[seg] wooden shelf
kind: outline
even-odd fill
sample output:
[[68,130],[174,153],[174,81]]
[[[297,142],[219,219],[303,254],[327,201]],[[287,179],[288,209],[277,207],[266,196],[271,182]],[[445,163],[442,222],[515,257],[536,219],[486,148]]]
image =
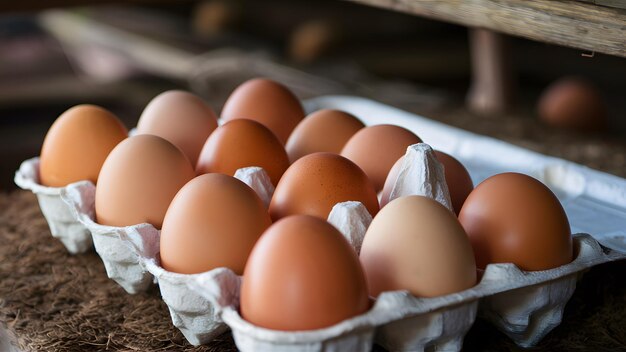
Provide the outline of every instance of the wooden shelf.
[[354,2],[393,10],[444,21],[471,27],[485,28],[499,32],[543,42],[561,45],[588,51],[626,57],[626,9],[616,8],[625,6],[626,1],[610,0],[617,7],[600,6],[590,2],[554,0],[459,0],[437,1],[401,0],[348,0]]

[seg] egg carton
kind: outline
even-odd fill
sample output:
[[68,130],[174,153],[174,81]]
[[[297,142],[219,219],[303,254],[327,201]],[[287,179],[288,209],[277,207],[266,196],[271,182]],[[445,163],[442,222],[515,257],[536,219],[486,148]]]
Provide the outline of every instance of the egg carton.
[[48,187],[40,184],[39,175],[40,159],[37,157],[23,161],[15,174],[14,181],[20,188],[30,191],[37,196],[40,208],[49,226],[52,236],[59,239],[71,254],[77,254],[87,252],[92,246],[92,238],[89,232],[80,222],[76,220],[67,204],[61,200],[61,194],[67,187],[91,183],[88,181],[82,181],[63,187]]
[[120,285],[127,293],[132,294],[145,291],[153,281],[153,277],[147,270],[141,258],[146,257],[153,257],[159,252],[159,241],[160,231],[150,224],[145,223],[131,226],[119,227],[102,225],[95,222],[95,199],[96,187],[91,183],[69,185],[61,193],[61,198],[67,204],[75,219],[81,223],[90,233],[94,246],[104,265],[108,277]]
[[[70,185],[61,192],[61,198],[67,205],[73,217],[90,232],[96,251],[102,260],[108,276],[121,286],[127,293],[132,294],[144,291],[150,287],[153,282],[158,282],[162,298],[168,307],[173,324],[179,329],[191,344],[198,345],[206,343],[226,330],[227,326],[215,314],[210,303],[187,287],[186,282],[193,279],[194,275],[187,275],[169,272],[161,267],[159,257],[160,231],[148,223],[122,227],[101,225],[95,222],[95,187],[91,182]],[[267,206],[275,189],[266,173],[261,167],[248,167],[237,170],[235,176],[255,190]],[[218,279],[219,268],[209,272],[215,274]]]
[[564,160],[547,156],[492,138],[478,135],[367,99],[348,96],[327,96],[310,99],[304,102],[305,110],[309,112],[321,109],[339,109],[357,116],[367,125],[390,123],[406,128],[441,150],[458,158],[467,168],[475,184],[497,173],[512,171],[531,175],[546,184],[559,198],[568,216],[573,233],[588,233],[592,235],[574,235],[579,250],[578,257],[574,262],[560,268],[539,272],[524,272],[511,265],[500,264],[489,266],[479,286],[494,281],[480,296],[479,315],[489,320],[520,346],[529,347],[535,344],[560,322],[564,306],[574,290],[576,279],[587,269],[597,264],[626,258],[626,180]]
[[[238,348],[243,351],[319,351],[370,350],[374,342],[392,351],[422,351],[426,350],[457,351],[461,349],[464,337],[478,314],[491,321],[520,346],[528,347],[533,345],[560,323],[564,307],[573,293],[578,277],[593,265],[626,257],[623,253],[603,247],[589,235],[581,234],[573,236],[577,257],[569,264],[550,270],[531,272],[524,272],[512,264],[489,264],[476,287],[460,292],[436,298],[417,298],[405,291],[388,292],[381,294],[369,312],[324,329],[297,332],[275,331],[258,327],[244,320],[238,313],[239,298],[230,286],[225,294],[216,288],[220,285],[209,275],[198,275],[188,285],[213,304],[222,318],[231,328]],[[450,199],[442,167],[429,144],[420,143],[409,147],[391,192],[390,199],[417,194],[435,199],[452,211]],[[363,205],[357,202],[347,202],[335,206],[328,220],[339,228],[358,253],[362,241],[371,219]],[[226,270],[225,275],[235,275]]]
[[124,227],[107,226],[98,224],[94,221],[95,186],[91,183],[70,186],[62,194],[63,200],[69,205],[74,217],[83,224],[91,233],[96,250],[103,262],[108,276],[123,288],[129,295],[147,290],[153,282],[158,282],[162,298],[168,307],[173,325],[179,329],[191,344],[198,345],[208,342],[227,329],[224,323],[216,317],[210,303],[187,288],[185,282],[194,276],[169,272],[161,267],[159,257],[160,231],[150,224],[141,224]]
[[[243,351],[364,351],[371,350],[375,336],[379,343],[393,350],[415,351],[430,347],[446,350],[460,349],[464,336],[474,322],[478,305],[477,297],[471,295],[464,297],[454,295],[429,299],[427,305],[406,292],[390,292],[382,294],[369,312],[324,329],[300,332],[275,331],[254,326],[243,319],[238,315],[239,295],[232,292],[238,292],[239,288],[228,287],[225,292],[215,288],[220,286],[213,276],[200,274],[187,284],[211,302],[223,319],[231,328],[238,348]],[[431,147],[423,143],[409,148],[405,159],[411,167],[400,172],[399,180],[418,179],[418,187],[407,182],[399,183],[392,193],[398,198],[406,190],[442,201],[451,206],[446,184],[442,181],[443,169],[434,156]],[[327,220],[341,232],[358,254],[366,231],[373,219],[362,203],[354,201],[335,204]],[[236,276],[232,271],[226,270],[225,275]]]
[[[103,262],[108,276],[122,287],[128,293],[133,294],[144,291],[154,282],[158,283],[163,301],[167,304],[173,325],[179,329],[191,344],[198,345],[208,342],[228,328],[216,315],[210,303],[206,300],[187,288],[185,282],[192,279],[194,275],[187,275],[169,272],[160,266],[160,231],[150,224],[141,224],[124,227],[107,226],[98,224],[94,221],[93,213],[95,197],[95,188],[92,183],[69,188],[63,194],[63,198],[72,208],[76,217],[91,231],[96,250]],[[209,271],[218,281],[220,269]]]
[[[228,328],[216,311],[213,304],[205,298],[188,288],[187,282],[202,274],[181,274],[170,272],[161,267],[158,256],[150,258],[144,258],[144,262],[147,269],[157,280],[163,301],[167,304],[173,325],[181,331],[188,342],[195,346],[207,343],[227,330]],[[223,289],[227,291],[232,287],[237,287],[240,279],[236,276],[224,276],[225,268],[217,268],[203,274],[209,277]]]
[[551,270],[532,272],[524,272],[512,264],[488,264],[479,285],[464,291],[436,298],[418,298],[405,291],[386,292],[380,295],[369,312],[323,329],[308,331],[277,331],[256,326],[244,320],[239,314],[239,293],[240,278],[230,270],[222,268],[218,280],[212,272],[195,275],[187,285],[212,304],[216,313],[232,330],[238,349],[242,351],[305,351],[309,352],[354,351],[369,351],[375,342],[389,350],[398,351],[461,351],[464,336],[474,323],[477,314],[485,316],[522,347],[530,347],[560,323],[564,307],[574,290],[577,279],[591,266],[606,262],[626,258],[624,254],[604,248],[588,234],[576,234],[573,239],[579,254],[571,263]]

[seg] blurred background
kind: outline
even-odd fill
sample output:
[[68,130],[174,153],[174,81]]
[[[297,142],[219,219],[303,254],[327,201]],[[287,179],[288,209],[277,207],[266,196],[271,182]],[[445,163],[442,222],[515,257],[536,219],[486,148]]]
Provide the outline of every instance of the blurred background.
[[[130,127],[134,127],[147,101],[162,91],[175,88],[187,89],[203,97],[218,111],[233,88],[248,78],[260,76],[272,78],[286,84],[301,98],[333,94],[347,94],[367,97],[475,132],[490,135],[540,152],[557,156],[626,177],[626,59],[514,38],[507,36],[515,90],[515,100],[509,109],[500,113],[480,114],[467,109],[466,98],[471,82],[470,48],[467,28],[338,0],[309,1],[273,0],[259,2],[247,0],[210,0],[206,1],[128,1],[121,5],[103,5],[84,7],[51,7],[81,1],[24,1],[0,6],[0,190],[14,189],[13,174],[23,160],[38,155],[46,132],[53,121],[67,108],[80,103],[98,104],[114,112]],[[595,86],[607,108],[608,126],[596,132],[567,130],[545,124],[537,116],[537,102],[544,88],[559,78],[572,75],[583,78]]]

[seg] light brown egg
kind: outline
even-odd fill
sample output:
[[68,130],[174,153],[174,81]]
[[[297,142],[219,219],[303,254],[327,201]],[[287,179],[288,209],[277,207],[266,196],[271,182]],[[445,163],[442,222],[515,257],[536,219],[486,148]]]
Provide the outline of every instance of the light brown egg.
[[161,137],[150,135],[139,135],[126,139],[114,148],[104,163],[99,176],[99,181],[96,188],[95,207],[96,219],[99,224],[122,227],[144,223],[149,223],[157,228],[161,228],[164,216],[170,203],[180,188],[196,175],[187,157],[175,146]]
[[573,244],[568,220],[564,210],[556,196],[541,182],[529,176],[516,173],[504,173],[490,177],[478,185],[470,194],[462,208],[459,218],[468,235],[473,247],[478,268],[484,269],[489,263],[513,263],[522,269],[531,271],[551,269],[571,262],[573,258]]
[[[458,215],[465,200],[473,189],[473,182],[466,168],[455,158],[443,152],[434,150],[434,152],[439,162],[443,164],[446,182],[449,190],[450,196],[455,213]],[[382,208],[388,203],[391,192],[400,172],[404,156],[402,156],[394,165],[390,171],[385,182],[382,193],[380,203]]]
[[221,113],[221,118],[225,121],[230,121],[236,119],[250,119],[259,122],[267,127],[276,135],[283,145],[286,143],[292,131],[305,116],[304,111],[300,102],[291,91],[284,86],[269,79],[257,78],[245,82],[235,89],[226,102]]
[[263,234],[253,249],[245,269],[241,291],[241,313],[243,318],[254,325],[270,329],[291,331],[320,329],[330,326],[365,312],[370,308],[364,274],[354,251],[338,230],[325,221],[314,217],[301,215],[286,218],[274,224]]
[[283,146],[273,133],[266,127],[255,121],[243,119],[230,121],[216,129],[206,142],[199,157],[196,167],[197,174],[216,172],[232,176],[240,168],[254,166],[262,167],[266,171],[275,186],[289,166],[288,156]]
[[162,267],[171,272],[190,274],[205,272],[219,267],[226,267],[241,275],[253,246],[261,235],[271,224],[270,218],[261,200],[253,190],[244,183],[233,177],[220,174],[206,174],[197,177],[187,183],[176,195],[169,207],[164,219],[160,240],[160,255]]
[[293,131],[287,143],[286,147],[291,163],[303,156],[317,152],[328,152],[340,154],[342,149],[347,142],[356,132],[365,127],[362,122],[352,115],[342,111],[337,110],[324,109],[315,112],[307,116]]
[[584,132],[595,131],[600,130],[605,128],[607,123],[607,107],[598,90],[590,83],[582,79],[574,77],[566,77],[551,84],[542,94],[539,100],[538,107],[539,116],[543,122],[554,127],[569,129]]
[[370,295],[377,296],[384,291],[407,290],[417,297],[436,297],[464,290],[473,287],[476,283],[476,266],[471,246],[466,234],[454,214],[435,200],[421,196],[408,196],[395,199],[385,206],[374,219],[366,233],[360,253],[360,260],[366,274]]
[[382,190],[388,174],[394,164],[400,157],[404,155],[408,146],[422,142],[421,139],[410,131],[401,127],[393,125],[376,125],[364,128],[357,132],[347,143],[342,150],[341,155],[349,159],[359,166],[368,176],[372,180],[377,191]]
[[167,140],[181,149],[189,159],[192,165],[195,165],[203,145],[209,136],[217,127],[217,118],[214,112],[202,99],[191,93],[183,91],[173,90],[164,92],[153,98],[144,110],[138,122],[137,129],[137,134],[151,134],[159,136]]
[[330,153],[313,153],[299,159],[288,168],[276,188],[269,207],[270,215],[274,221],[290,215],[301,214],[316,216],[325,220],[334,206],[339,202],[350,201],[359,201],[365,206],[373,217],[378,211],[379,207],[376,193],[371,182],[360,168],[346,158]]
[[50,128],[44,140],[40,156],[40,183],[45,186],[56,187],[63,187],[71,183],[83,180],[88,180],[96,184],[101,167],[108,155],[114,147],[128,136],[127,129],[119,119],[109,111],[94,105],[78,105],[69,109],[59,116]]

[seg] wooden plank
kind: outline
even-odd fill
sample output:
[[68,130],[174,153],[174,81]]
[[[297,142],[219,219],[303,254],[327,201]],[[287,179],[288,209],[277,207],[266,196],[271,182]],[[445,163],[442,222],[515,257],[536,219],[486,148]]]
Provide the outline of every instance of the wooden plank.
[[575,0],[577,1],[591,3],[596,5],[612,7],[626,9],[626,0]]
[[471,27],[479,27],[534,40],[617,56],[626,57],[626,10],[601,6],[575,1],[551,0],[459,0],[437,1],[397,0],[348,0],[355,2],[408,13]]
[[[48,0],[44,1],[40,0],[22,0],[18,1],[0,1],[0,12],[24,12],[37,11],[52,8],[82,6],[117,4],[121,5],[128,4],[146,4],[175,3],[173,0]],[[189,2],[192,0],[185,0],[185,2]]]
[[626,9],[626,0],[594,0],[595,4],[598,5]]

